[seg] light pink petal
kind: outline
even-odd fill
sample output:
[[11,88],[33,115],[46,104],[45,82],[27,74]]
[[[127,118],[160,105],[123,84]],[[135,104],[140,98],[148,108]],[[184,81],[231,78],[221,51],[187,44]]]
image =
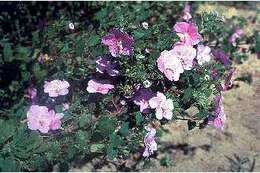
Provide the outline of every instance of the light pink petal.
[[158,106],[160,103],[160,99],[158,97],[154,97],[150,99],[149,102],[150,107],[153,109],[157,107],[158,107]]
[[174,26],[174,30],[177,32],[187,32],[188,30],[189,24],[185,22],[177,22]]
[[156,108],[156,114],[155,114],[157,119],[160,120],[163,118],[163,112],[161,108]]

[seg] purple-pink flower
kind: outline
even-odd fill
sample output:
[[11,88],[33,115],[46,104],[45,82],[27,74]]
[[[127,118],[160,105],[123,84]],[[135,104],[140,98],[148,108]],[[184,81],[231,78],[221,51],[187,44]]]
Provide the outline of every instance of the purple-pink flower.
[[63,116],[63,114],[58,113],[56,114],[54,110],[50,110],[45,106],[32,105],[28,111],[27,114],[27,120],[28,128],[32,130],[38,130],[42,133],[47,133],[51,130],[56,130],[60,128],[61,128],[61,119]]
[[186,2],[185,5],[183,12],[183,16],[182,17],[185,21],[189,21],[192,17],[190,13],[191,13],[191,5],[189,5],[189,2]]
[[140,112],[145,113],[149,113],[149,101],[154,95],[154,93],[150,90],[145,88],[141,88],[143,89],[139,89],[134,95],[134,97],[133,101],[136,105],[140,106]]
[[179,44],[191,45],[195,45],[199,43],[201,39],[201,36],[198,32],[197,26],[193,23],[181,22],[177,22],[174,26],[174,30],[180,38],[181,43]]
[[173,115],[172,111],[174,107],[171,99],[167,99],[165,95],[163,93],[159,92],[157,92],[157,95],[149,100],[149,105],[152,109],[156,109],[156,118],[160,120],[163,118],[167,118],[165,119],[169,120],[171,119]]
[[197,55],[196,59],[198,60],[198,64],[201,65],[205,63],[205,62],[209,62],[211,58],[211,54],[209,53],[211,53],[211,49],[207,46],[202,45],[198,45],[197,50]]
[[214,119],[209,121],[209,123],[207,124],[213,125],[218,129],[224,130],[224,125],[226,120],[226,116],[224,112],[224,109],[222,101],[222,96],[216,96],[215,99],[215,112]]
[[230,58],[226,55],[224,51],[216,49],[214,49],[211,51],[213,55],[215,60],[220,62],[221,63],[226,67],[230,64],[229,59]]
[[100,56],[96,62],[97,66],[96,65],[96,69],[99,73],[103,73],[102,74],[106,72],[108,75],[113,76],[117,76],[119,73],[118,69],[117,71],[118,63],[112,59],[112,57],[107,56],[109,55],[103,55],[105,56]]
[[243,30],[241,29],[236,29],[236,30],[229,39],[229,42],[234,46],[236,46],[236,42],[238,38],[239,40],[243,35]]
[[156,139],[155,134],[156,136],[156,129],[152,128],[147,128],[148,133],[145,135],[144,139],[145,149],[143,153],[143,157],[147,157],[146,158],[153,154],[155,150],[156,151],[157,149],[157,144],[155,140]]
[[127,55],[129,56],[133,54],[134,39],[126,33],[123,32],[117,29],[111,29],[108,35],[103,37],[102,39],[102,43],[110,48],[109,49],[110,52],[113,57],[117,57],[121,55]]
[[70,85],[67,81],[63,80],[54,80],[50,82],[45,81],[44,88],[44,92],[49,94],[50,97],[57,97],[61,95],[63,96],[68,94],[69,92],[68,87],[69,89]]
[[107,94],[110,90],[114,88],[114,85],[110,84],[104,84],[95,80],[91,80],[88,82],[87,91],[90,93],[96,93]]

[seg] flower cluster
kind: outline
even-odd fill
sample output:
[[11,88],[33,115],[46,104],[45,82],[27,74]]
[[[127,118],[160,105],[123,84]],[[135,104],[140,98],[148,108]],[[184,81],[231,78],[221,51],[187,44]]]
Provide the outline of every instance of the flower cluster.
[[[118,57],[123,55],[128,56],[132,56],[133,52],[134,39],[126,33],[114,28],[115,29],[111,29],[108,35],[103,37],[101,42],[109,48],[109,52],[111,53],[111,57],[110,55],[104,55],[98,58],[96,62],[97,66],[96,67],[97,72],[101,73],[102,74],[106,73],[110,76],[117,76],[119,75],[118,66],[118,60],[113,57]],[[93,79],[88,82],[87,92],[92,93],[96,93],[107,94],[110,90],[114,88],[114,85],[96,80]]]
[[[41,106],[34,104],[28,109],[27,114],[27,120],[28,128],[32,130],[38,130],[42,133],[47,133],[51,130],[56,130],[61,128],[61,120],[64,114],[60,113],[55,113],[55,111],[54,110],[50,110],[49,108],[45,106]],[[44,87],[44,93],[48,93],[49,97],[55,97],[67,95],[69,92],[68,87],[69,89],[70,85],[67,81],[56,80],[54,80],[49,82],[45,82]],[[35,99],[37,90],[35,89],[29,89],[29,95],[32,100],[34,100]],[[66,102],[63,107],[64,110],[67,110],[69,106]]]
[[201,44],[197,46],[197,51],[193,46],[198,44],[201,40],[201,36],[198,32],[197,26],[193,23],[183,22],[177,22],[174,27],[174,30],[180,38],[180,42],[176,43],[171,50],[164,50],[161,54],[159,58],[157,60],[158,68],[166,77],[168,79],[171,81],[178,81],[180,77],[180,74],[184,72],[184,70],[191,70],[194,64],[195,58],[196,58],[199,65],[201,65],[205,63],[205,62],[209,62],[211,58],[211,49],[207,46],[205,46]]
[[55,113],[55,111],[54,110],[50,110],[45,106],[32,105],[28,111],[27,113],[28,127],[29,129],[34,130],[38,130],[42,133],[47,133],[51,130],[56,130],[61,128],[61,119],[63,116],[63,114],[61,113]]

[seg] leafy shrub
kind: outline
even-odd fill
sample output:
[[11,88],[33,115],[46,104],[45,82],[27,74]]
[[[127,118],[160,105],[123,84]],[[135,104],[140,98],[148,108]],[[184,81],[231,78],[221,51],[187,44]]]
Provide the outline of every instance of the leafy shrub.
[[[131,154],[139,151],[148,157],[156,149],[155,132],[159,134],[164,130],[162,125],[172,120],[187,120],[189,130],[197,127],[204,128],[210,121],[222,129],[225,118],[216,116],[220,113],[224,115],[220,96],[222,91],[228,89],[233,72],[232,63],[227,57],[227,52],[240,58],[246,55],[237,53],[237,48],[230,46],[227,33],[231,33],[230,28],[223,30],[225,23],[216,13],[205,13],[196,15],[189,21],[197,24],[199,29],[197,34],[201,35],[200,44],[209,45],[216,51],[213,55],[208,52],[212,61],[200,63],[193,58],[195,64],[182,72],[178,78],[173,81],[167,76],[165,71],[158,69],[158,58],[162,56],[163,51],[172,49],[177,42],[184,42],[171,28],[181,19],[184,3],[162,2],[95,2],[61,4],[52,18],[46,14],[49,21],[40,28],[35,28],[37,22],[31,22],[31,30],[25,31],[26,27],[22,27],[25,21],[37,21],[34,8],[43,11],[50,8],[49,12],[58,7],[49,3],[22,3],[22,8],[29,17],[20,16],[17,27],[12,28],[12,33],[3,28],[8,35],[1,37],[1,88],[0,93],[1,99],[0,126],[2,133],[0,140],[0,171],[45,171],[52,170],[53,166],[58,165],[60,171],[67,171],[76,160],[90,159],[99,156],[103,156],[107,159],[128,158]],[[134,42],[132,54],[127,51],[118,57],[111,57],[111,50],[103,44],[105,37],[110,33],[112,27],[129,39],[133,38]],[[28,113],[32,109],[31,105],[46,106],[45,114],[50,114],[53,119],[45,116],[44,122],[53,123],[62,123],[61,127],[48,129],[46,131],[33,129],[29,124],[37,116],[41,117],[41,110],[30,120]],[[98,60],[104,56],[114,60],[118,69],[111,69],[114,75],[109,75],[108,69],[98,69]],[[162,99],[167,98],[167,104],[153,110],[149,100],[154,98],[157,92],[163,93]],[[143,89],[154,93],[149,99],[138,98],[138,92]],[[204,47],[196,44],[189,47],[198,54],[199,46],[204,51]],[[94,83],[96,79],[109,82],[108,88],[102,88],[104,83]],[[65,87],[63,83],[50,83],[57,80],[65,80],[70,84]],[[166,118],[158,119],[159,113],[161,107]],[[188,108],[195,108],[198,112],[187,113]],[[58,97],[51,96],[51,92],[59,92]],[[140,107],[143,103],[148,112],[144,112]],[[63,114],[62,118],[57,118],[58,114]],[[14,20],[15,15],[10,17],[10,21]],[[219,51],[222,47],[226,53]],[[75,10],[81,5],[81,10]],[[84,8],[91,9],[85,12]],[[143,141],[146,148],[143,150]],[[225,45],[229,45],[225,51]],[[167,108],[167,116],[164,112]],[[92,93],[99,92],[104,94]]]

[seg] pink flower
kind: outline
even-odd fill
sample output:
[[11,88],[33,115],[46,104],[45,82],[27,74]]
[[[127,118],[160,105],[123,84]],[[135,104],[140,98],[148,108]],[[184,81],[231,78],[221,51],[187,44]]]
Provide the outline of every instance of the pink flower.
[[185,7],[183,11],[183,16],[182,16],[185,21],[189,21],[192,17],[190,13],[191,13],[191,7],[187,1],[185,4]]
[[133,54],[133,49],[134,41],[133,37],[130,36],[126,33],[119,31],[121,30],[115,29],[111,29],[108,35],[103,37],[102,40],[102,42],[103,44],[108,46],[110,52],[113,57],[117,57],[121,55],[128,55],[128,56]]
[[166,97],[163,93],[159,92],[157,92],[157,96],[153,97],[149,100],[149,104],[152,109],[156,109],[156,118],[160,120],[164,117],[165,118],[168,120],[170,120],[171,119],[173,115],[172,111],[174,107],[173,108],[173,103],[171,99],[166,99]]
[[236,40],[241,38],[243,35],[243,30],[241,29],[237,29],[232,35],[229,39],[229,42],[234,46],[236,46]]
[[67,81],[61,80],[63,81],[59,80],[54,80],[50,82],[45,82],[44,87],[44,92],[49,94],[50,97],[57,97],[61,95],[67,95],[69,92],[68,87],[69,89],[70,85]]
[[145,149],[143,153],[143,157],[148,157],[154,153],[155,150],[156,152],[157,148],[157,144],[155,140],[156,130],[153,128],[147,128],[148,132],[145,136],[144,139]]
[[37,94],[37,89],[35,88],[29,87],[26,92],[25,97],[28,98],[29,98],[33,103],[36,98]]
[[215,99],[215,115],[214,119],[209,121],[208,124],[213,125],[218,129],[224,130],[224,126],[226,119],[226,115],[225,115],[223,106],[222,101],[222,96],[216,96]]
[[96,93],[107,94],[109,91],[110,90],[114,88],[114,85],[108,84],[103,84],[98,82],[94,80],[90,80],[88,83],[87,91],[90,93]]
[[180,74],[184,72],[184,70],[182,66],[181,61],[175,56],[174,51],[175,50],[171,50],[169,51],[165,50],[161,53],[160,57],[157,60],[158,69],[166,76],[166,78],[170,80],[171,81],[178,81],[180,76]]
[[54,114],[56,113],[52,110],[49,111],[47,107],[45,106],[32,105],[28,111],[27,114],[27,120],[28,128],[32,130],[38,130],[42,133],[48,133],[50,129],[51,130],[56,130],[60,128],[61,127],[61,123],[60,118],[61,120],[62,116],[61,114]]
[[54,114],[56,113],[52,110],[51,117],[52,115],[52,120],[50,124],[50,129],[52,130],[56,130],[61,128],[61,120],[63,116],[63,114],[62,113],[58,113]]
[[167,78],[171,81],[178,81],[180,76],[180,74],[184,72],[184,70],[189,70],[191,69],[193,65],[193,61],[196,55],[196,51],[192,46],[184,45],[175,45],[173,49],[169,51],[166,50],[162,52],[160,56],[157,60],[158,69],[163,73],[165,74],[166,78]]
[[174,30],[180,38],[182,44],[189,45],[195,45],[199,43],[201,39],[201,36],[198,32],[197,26],[196,25],[192,23],[182,22],[177,22],[174,26]]
[[198,64],[201,65],[206,62],[209,62],[211,58],[210,52],[211,54],[211,49],[207,46],[202,45],[198,45],[197,50],[197,57],[196,57],[198,61]]
[[135,104],[140,106],[140,112],[144,113],[148,113],[149,111],[149,101],[153,96],[155,94],[148,89],[142,88],[143,89],[139,89],[134,95],[134,100],[133,100]]
[[173,56],[177,58],[181,61],[182,66],[184,70],[189,70],[191,69],[193,65],[193,61],[196,56],[196,48],[195,50],[192,46],[184,45],[177,45],[173,47]]

